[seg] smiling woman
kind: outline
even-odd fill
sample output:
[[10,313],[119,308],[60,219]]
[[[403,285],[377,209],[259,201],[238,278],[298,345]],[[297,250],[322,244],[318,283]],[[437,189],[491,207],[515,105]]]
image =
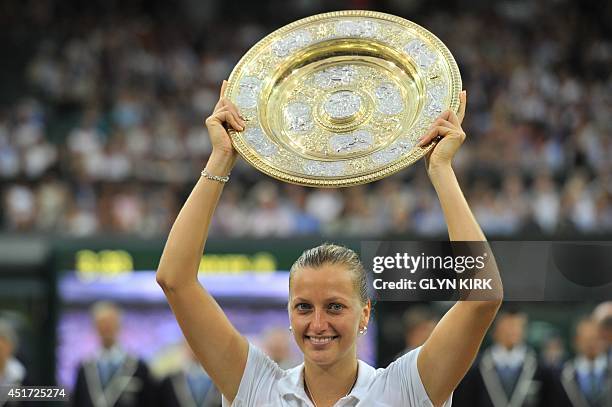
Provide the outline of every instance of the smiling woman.
[[[197,281],[198,267],[215,207],[237,157],[225,126],[241,131],[245,123],[235,106],[222,97],[206,122],[213,150],[205,169],[173,225],[157,271],[157,278],[189,344],[203,366],[224,396],[223,405],[244,406],[451,406],[451,394],[472,363],[483,338],[501,303],[502,289],[494,258],[490,256],[488,271],[498,295],[487,301],[459,301],[447,312],[424,345],[399,358],[385,369],[376,369],[357,359],[356,344],[358,336],[366,333],[371,311],[371,303],[367,296],[365,271],[358,257],[352,250],[332,244],[325,244],[305,251],[290,270],[288,312],[295,341],[304,355],[304,364],[284,371],[238,332],[212,297]],[[452,111],[444,112],[421,139],[420,144],[425,145],[436,139],[440,140],[426,157],[426,169],[440,200],[451,240],[486,241],[460,189],[451,166],[452,158],[466,137],[460,125],[465,112],[466,95],[463,91],[458,116]],[[220,92],[223,96],[226,85],[225,81]]]
[[[366,279],[365,272],[356,254],[352,250],[339,246],[326,244],[304,252],[291,268],[289,280],[290,295],[289,302],[290,323],[296,342],[304,354],[305,363],[309,366],[305,370],[305,382],[317,367],[332,366],[336,368],[347,364],[355,366],[356,362],[351,356],[356,354],[356,336],[358,332],[364,333],[367,329],[371,306],[366,293]],[[346,379],[351,386],[354,382],[350,377]]]

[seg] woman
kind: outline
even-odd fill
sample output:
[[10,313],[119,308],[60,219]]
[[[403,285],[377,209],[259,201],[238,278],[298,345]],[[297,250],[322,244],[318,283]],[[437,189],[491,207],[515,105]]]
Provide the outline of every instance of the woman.
[[[244,129],[245,122],[233,104],[222,97],[206,122],[213,149],[205,169],[173,225],[157,271],[157,278],[190,345],[205,369],[224,395],[224,404],[238,406],[412,406],[449,406],[451,394],[470,366],[485,334],[501,303],[501,293],[489,301],[459,301],[447,313],[423,346],[405,355],[385,369],[375,369],[356,359],[356,337],[366,332],[371,310],[365,291],[365,273],[355,253],[339,246],[326,245],[306,251],[292,268],[290,275],[289,318],[294,337],[304,356],[304,365],[288,371],[282,370],[245,339],[232,325],[218,305],[197,280],[198,266],[214,211],[224,185],[237,157],[224,125],[239,131]],[[450,239],[462,241],[486,241],[467,204],[451,167],[451,160],[466,137],[461,127],[466,105],[466,93],[461,92],[459,115],[451,111],[444,112],[420,140],[420,145],[426,145],[437,137],[442,138],[426,159],[427,172],[438,195],[447,223]],[[224,80],[221,92],[222,96],[227,84]]]

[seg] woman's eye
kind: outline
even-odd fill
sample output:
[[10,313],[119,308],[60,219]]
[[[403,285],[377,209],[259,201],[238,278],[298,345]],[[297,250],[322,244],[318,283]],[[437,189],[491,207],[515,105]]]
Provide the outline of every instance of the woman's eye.
[[344,307],[342,304],[334,303],[333,303],[329,305],[329,309],[333,311],[342,311]]
[[309,304],[304,303],[300,303],[295,306],[296,310],[301,311],[305,311],[310,309],[310,308]]

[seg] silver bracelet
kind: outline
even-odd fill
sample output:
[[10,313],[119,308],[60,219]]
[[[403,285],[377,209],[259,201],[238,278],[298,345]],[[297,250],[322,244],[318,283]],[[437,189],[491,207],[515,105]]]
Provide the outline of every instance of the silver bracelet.
[[203,171],[202,169],[201,176],[202,176],[210,180],[216,181],[221,183],[225,183],[229,181],[229,174],[225,176],[220,176],[209,174],[205,168]]

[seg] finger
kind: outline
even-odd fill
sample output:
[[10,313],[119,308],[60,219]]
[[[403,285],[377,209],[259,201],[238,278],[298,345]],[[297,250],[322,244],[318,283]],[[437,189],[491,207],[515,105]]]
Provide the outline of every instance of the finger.
[[449,133],[452,129],[453,128],[449,128],[442,126],[436,126],[431,129],[423,136],[422,137],[417,144],[417,146],[423,146],[431,142],[431,141],[439,136],[442,136]]
[[459,93],[459,101],[460,103],[456,114],[454,111],[449,111],[449,118],[448,118],[453,124],[454,125],[460,127],[464,116],[465,114],[465,91],[463,91]]
[[431,125],[430,127],[432,127],[435,125],[436,121],[440,119],[445,120],[449,120],[451,110],[447,110],[443,112],[442,112]]
[[245,129],[244,125],[240,123],[240,119],[232,112],[227,110],[226,114],[225,119],[226,117],[226,122],[231,125],[232,128],[238,131],[242,131]]
[[224,105],[228,107],[240,118],[244,121],[244,118],[238,109],[229,99],[225,99]]
[[230,111],[228,107],[221,105],[219,107],[214,110],[212,114],[214,115],[214,114],[222,112],[226,112]]
[[240,131],[243,131],[246,127],[246,121],[235,111],[231,111],[232,115],[232,116],[237,124],[241,127]]
[[418,142],[417,146],[421,147],[429,143],[438,136],[446,136],[452,134],[459,134],[455,128],[451,128],[443,126],[437,126],[426,134],[427,135]]
[[461,127],[461,123],[456,113],[451,111],[449,119],[453,126],[454,127]]
[[[452,122],[446,119],[444,119],[441,117],[439,117],[434,123],[432,126],[432,128],[438,126],[442,126],[452,128],[456,127]],[[453,113],[451,112],[449,112],[449,115]]]
[[216,111],[219,107],[224,105],[224,99],[226,99],[224,96],[225,91],[227,87],[227,81],[225,80],[223,80],[222,85],[220,91],[219,99],[216,105],[215,104],[214,110]]
[[232,112],[228,110],[223,110],[221,109],[212,114],[207,120],[207,124],[215,122],[218,124],[223,125],[226,123],[230,125],[234,129],[238,131],[244,131],[244,126],[239,123],[238,119]]
[[236,117],[240,125],[243,127],[247,124],[243,116],[241,115],[236,107],[228,98],[222,97],[217,104],[215,112],[216,111],[221,109],[225,110],[233,112],[233,113]]
[[220,92],[220,99],[223,99],[225,94],[225,91],[227,87],[227,83],[229,83],[225,80],[223,80]]
[[238,110],[229,100],[224,98],[223,100],[222,98],[222,107],[219,109],[223,109],[223,111],[226,111],[231,112],[241,126],[243,127],[246,125],[246,121],[244,119],[240,114]]
[[463,90],[460,94],[460,104],[457,116],[459,124],[460,126],[465,116],[467,100],[467,94],[466,90]]
[[450,116],[450,115],[452,111],[450,109],[445,111],[437,118],[440,119],[445,120],[449,120]]
[[442,118],[446,116],[446,112],[435,120],[424,134],[418,138],[419,141],[425,138],[434,128],[438,126],[442,126],[450,128],[453,128],[458,127],[449,121]]
[[224,106],[224,99],[225,98],[221,97],[216,104],[214,108],[214,112],[215,111],[220,108]]

